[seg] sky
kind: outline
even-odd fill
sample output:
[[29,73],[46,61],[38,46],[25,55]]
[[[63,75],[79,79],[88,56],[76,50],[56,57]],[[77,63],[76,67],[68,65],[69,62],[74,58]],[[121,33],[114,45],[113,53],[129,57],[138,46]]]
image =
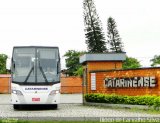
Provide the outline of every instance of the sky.
[[[67,50],[76,50],[78,51],[87,50],[87,46],[85,43],[85,37],[83,15],[83,0],[0,0],[0,53],[7,54],[10,58],[11,56],[13,46],[58,46],[60,50],[62,65],[62,69],[65,68],[65,59],[63,56]],[[103,30],[106,37],[107,33],[107,20],[110,16],[114,18],[117,24],[117,28],[124,44],[124,48],[127,56],[134,57],[138,59],[144,67],[150,66],[149,60],[155,55],[160,55],[160,6],[159,8],[160,2],[159,0],[94,0],[96,6],[97,12],[102,22]]]

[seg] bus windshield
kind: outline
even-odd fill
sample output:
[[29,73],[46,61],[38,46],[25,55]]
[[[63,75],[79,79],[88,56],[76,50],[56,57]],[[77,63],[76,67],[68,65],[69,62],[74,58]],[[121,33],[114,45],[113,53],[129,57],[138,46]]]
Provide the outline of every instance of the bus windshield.
[[15,82],[21,84],[47,84],[56,83],[60,81],[59,75],[60,65],[59,57],[59,53],[58,48],[45,48],[39,47],[41,48],[33,47],[30,48],[26,47],[15,47],[13,51],[12,64],[12,82]]

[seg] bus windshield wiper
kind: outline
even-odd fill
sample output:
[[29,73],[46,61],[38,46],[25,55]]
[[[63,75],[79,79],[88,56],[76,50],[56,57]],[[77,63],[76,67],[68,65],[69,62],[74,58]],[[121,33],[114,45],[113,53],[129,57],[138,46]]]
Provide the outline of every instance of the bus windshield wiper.
[[29,72],[24,82],[25,83],[27,83],[28,79],[29,79],[30,75],[34,69],[34,67],[33,65]]
[[46,80],[44,81],[48,83],[48,81],[44,72],[42,67],[40,66],[40,62],[39,64],[39,68],[42,74],[44,79]]

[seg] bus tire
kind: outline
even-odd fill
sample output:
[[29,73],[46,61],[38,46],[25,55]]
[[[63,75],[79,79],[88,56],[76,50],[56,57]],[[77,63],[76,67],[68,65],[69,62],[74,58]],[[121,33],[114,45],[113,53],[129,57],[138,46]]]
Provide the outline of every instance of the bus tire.
[[54,109],[57,109],[58,107],[57,103],[56,105],[55,103],[53,106]]
[[15,105],[14,103],[13,107],[15,110],[19,109],[19,105]]

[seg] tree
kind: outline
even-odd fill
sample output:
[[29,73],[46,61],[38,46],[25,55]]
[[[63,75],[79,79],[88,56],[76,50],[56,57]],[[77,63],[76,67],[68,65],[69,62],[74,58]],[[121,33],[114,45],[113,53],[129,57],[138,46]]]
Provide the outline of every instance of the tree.
[[74,75],[82,77],[83,75],[83,67],[81,67],[83,66],[79,67],[77,71],[74,72]]
[[107,34],[108,40],[107,41],[110,46],[110,51],[113,52],[118,52],[116,53],[123,52],[124,51],[121,39],[117,29],[117,26],[115,20],[111,17],[109,17],[107,23],[107,27],[108,31]]
[[125,69],[132,69],[141,67],[141,65],[139,61],[135,58],[129,57],[127,57],[123,64],[122,68]]
[[155,55],[153,59],[150,60],[151,63],[152,61],[151,66],[155,66],[160,65],[160,55]]
[[69,74],[69,76],[78,75],[79,75],[80,71],[80,69],[82,66],[79,62],[79,57],[86,52],[82,51],[78,51],[72,50],[68,50],[64,55],[65,58],[66,56],[65,62],[66,60],[67,74]]
[[102,53],[107,51],[105,39],[104,34],[102,31],[101,21],[100,20],[96,11],[96,8],[94,3],[93,0],[84,0],[83,4],[84,8],[84,17],[85,31],[86,43],[88,48],[88,52],[93,53]]
[[8,56],[4,54],[0,54],[0,74],[6,74],[7,73],[6,66],[6,61],[8,57]]

